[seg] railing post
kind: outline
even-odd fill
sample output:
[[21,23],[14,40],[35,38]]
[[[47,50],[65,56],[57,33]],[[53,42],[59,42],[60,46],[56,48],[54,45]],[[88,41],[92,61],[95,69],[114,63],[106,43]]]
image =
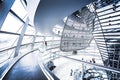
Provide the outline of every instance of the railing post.
[[29,18],[27,18],[25,23],[23,27],[20,35],[17,43],[17,48],[16,46],[14,57],[18,56],[20,48],[20,46],[22,42],[25,32],[28,26],[29,20]]
[[37,34],[37,30],[35,30],[35,36],[34,34],[33,39],[31,49],[35,48],[34,47],[34,45],[36,38]]

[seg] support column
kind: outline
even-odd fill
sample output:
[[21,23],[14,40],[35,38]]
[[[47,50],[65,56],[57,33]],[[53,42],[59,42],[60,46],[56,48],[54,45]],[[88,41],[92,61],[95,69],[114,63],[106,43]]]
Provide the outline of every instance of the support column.
[[28,26],[29,20],[29,18],[27,18],[25,23],[23,27],[20,35],[17,43],[17,48],[16,46],[14,57],[18,56],[21,45],[25,32]]
[[34,43],[36,39],[37,33],[36,29],[35,31],[35,35],[33,37],[32,48],[31,46],[32,50],[34,47]]

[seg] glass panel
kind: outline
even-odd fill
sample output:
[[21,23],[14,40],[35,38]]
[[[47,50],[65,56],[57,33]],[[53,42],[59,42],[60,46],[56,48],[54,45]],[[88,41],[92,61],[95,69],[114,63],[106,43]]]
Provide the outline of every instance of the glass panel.
[[13,46],[14,45],[16,45],[16,43],[18,36],[16,35],[4,34],[1,33],[0,36],[0,49],[1,49]]
[[13,57],[14,51],[15,49],[14,48],[6,51],[1,52],[0,55],[0,63],[4,63],[4,62],[12,57]]
[[53,37],[45,37],[45,39],[46,41],[53,40]]
[[23,44],[28,43],[32,43],[33,39],[33,36],[24,36],[22,43]]
[[36,38],[35,42],[42,41],[44,41],[44,37],[36,37]]
[[18,29],[22,28],[21,27],[23,23],[16,19],[14,16],[10,15],[10,13],[9,13],[1,29],[2,30],[4,31],[15,32],[15,33],[19,31],[17,30],[22,31]]
[[19,55],[22,54],[24,54],[30,51],[31,51],[32,47],[31,48],[32,44],[27,44],[29,45],[21,46],[20,48]]
[[60,37],[54,37],[54,40],[60,40],[62,38]]
[[34,50],[36,48],[40,48],[40,45],[44,44],[42,43],[34,43]]
[[28,26],[26,31],[25,34],[28,34],[35,35],[35,29],[32,27]]
[[21,0],[15,0],[15,1],[11,9],[20,17],[22,18],[22,19],[26,16],[27,12],[20,1]]

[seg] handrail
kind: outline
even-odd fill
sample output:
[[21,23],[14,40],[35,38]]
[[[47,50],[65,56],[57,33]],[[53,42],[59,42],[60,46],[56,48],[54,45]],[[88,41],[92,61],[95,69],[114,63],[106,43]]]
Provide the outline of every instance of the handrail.
[[[8,48],[0,51],[1,52],[2,52],[15,48],[17,46],[13,46],[13,47]],[[8,58],[1,62],[0,63],[1,64],[5,62],[10,59],[12,58],[10,57],[8,57]],[[22,44],[21,47],[24,46],[32,44],[33,43],[29,43],[25,44]],[[36,42],[34,43],[38,43],[40,42]]]
[[[0,31],[0,33],[10,34],[15,35],[20,35],[20,33],[11,32],[5,31],[1,30],[3,31]],[[37,37],[54,37],[52,36],[45,36],[41,35],[37,35],[36,36]],[[34,35],[27,34],[24,34],[24,36],[34,36],[36,35]]]
[[[11,47],[1,50],[0,51],[1,52],[9,50],[15,48],[17,46],[12,46],[14,47]],[[23,44],[20,46],[25,46],[33,43],[25,43],[27,44]],[[40,43],[42,41],[37,41],[39,42],[34,42],[36,43]]]
[[80,62],[93,66],[106,70],[118,73],[120,73],[120,70],[115,69],[113,68],[100,65],[93,63],[88,62],[81,60],[76,59],[65,56],[59,54],[51,53],[57,55],[58,55],[62,57],[64,57],[68,59]]
[[[1,50],[0,52],[2,52],[12,49],[13,49],[17,46],[15,46],[5,49]],[[9,59],[11,58],[9,56],[8,58],[1,62],[0,64],[4,63],[5,62]],[[32,44],[33,43],[25,43],[27,44],[22,44],[21,47],[24,46]],[[45,49],[47,50],[59,48],[59,47],[60,46],[56,47]],[[38,44],[36,43],[41,43],[45,41],[39,41],[34,43]],[[51,44],[51,46],[52,46],[52,45]]]
[[22,58],[26,55],[35,51],[40,50],[37,48],[35,49],[30,51],[17,57],[13,59],[13,61],[11,65],[4,71],[2,75],[1,80],[3,80],[3,79],[12,67]]
[[1,62],[0,63],[1,64],[9,60],[10,58],[8,56],[8,58]]
[[[46,69],[45,69],[42,61],[41,60],[43,59],[39,58],[38,58],[38,62],[40,63],[38,63],[41,69],[48,79],[49,80],[54,80],[52,76],[51,77],[50,73],[48,73]],[[41,57],[40,55],[41,55],[41,53],[38,57]],[[40,51],[40,50],[39,49],[39,51]]]
[[[57,76],[53,74],[45,65],[42,60],[44,59],[41,58],[39,58],[38,59],[39,62],[40,60],[41,59],[41,62],[39,64],[39,65],[44,73],[50,78],[49,80],[59,80],[59,78],[55,77]],[[40,55],[38,56],[42,57],[42,54],[40,53],[44,53],[40,51],[40,47],[39,49]],[[55,79],[53,79],[53,78],[54,78]]]
[[[0,50],[0,52],[1,52],[12,49],[16,47],[17,46],[12,46],[14,47],[10,47],[5,49]],[[23,46],[25,46],[31,44],[33,43],[27,43],[25,44],[20,45]],[[33,42],[36,43],[41,43],[45,41],[36,41],[38,42]],[[47,42],[53,41],[51,40]],[[58,41],[60,40],[56,40],[54,41]],[[50,45],[49,44],[49,46],[50,46]]]
[[[14,35],[20,35],[20,33],[11,32],[5,31],[1,30],[3,31],[0,31],[0,33],[2,33]],[[26,34],[23,36],[36,36],[34,35]],[[39,36],[40,36],[40,35],[36,35]],[[42,37],[43,36],[41,36],[41,37]]]
[[47,40],[47,42],[59,41],[61,40]]
[[44,68],[47,70],[50,75],[52,75],[53,78],[54,76],[54,80],[60,80],[54,73],[49,70],[47,66],[45,66],[44,62],[43,64]]
[[59,46],[55,47],[46,49],[46,51],[49,50],[59,48],[61,46]]
[[[37,48],[33,50],[32,50],[29,52],[21,55],[17,57],[12,60],[13,62],[12,63],[2,74],[1,80],[2,80],[10,69],[23,57],[28,54],[37,50],[40,50]],[[54,49],[55,48],[50,48],[50,49]],[[30,42],[29,44],[31,44]],[[56,48],[58,47],[54,47]],[[24,45],[25,45],[25,44],[24,43]],[[48,49],[47,48],[47,50],[48,50]]]

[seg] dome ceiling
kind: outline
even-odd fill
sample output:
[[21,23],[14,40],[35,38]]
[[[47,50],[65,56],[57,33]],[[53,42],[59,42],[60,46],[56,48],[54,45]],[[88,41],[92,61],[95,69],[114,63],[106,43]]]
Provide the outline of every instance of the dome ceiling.
[[37,30],[38,30],[45,35],[50,35],[52,34],[52,30],[53,28],[56,24],[61,25],[63,25],[64,24],[63,19],[64,18],[69,15],[83,7],[91,2],[96,1],[94,0],[41,0],[37,8],[34,19],[34,23]]

